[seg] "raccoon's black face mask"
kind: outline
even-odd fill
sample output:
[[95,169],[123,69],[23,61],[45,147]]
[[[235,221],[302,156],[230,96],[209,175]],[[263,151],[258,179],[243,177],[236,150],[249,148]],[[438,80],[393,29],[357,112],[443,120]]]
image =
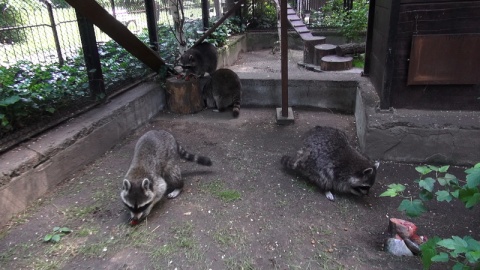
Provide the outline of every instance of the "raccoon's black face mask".
[[141,207],[138,207],[136,203],[134,206],[134,207],[129,206],[128,204],[124,203],[125,207],[133,214],[131,219],[133,220],[137,220],[137,221],[142,219],[146,217],[142,214],[150,207],[151,203],[146,204]]
[[374,167],[368,168],[363,170],[358,176],[354,178],[356,180],[351,182],[351,186],[350,190],[352,194],[359,196],[361,196],[368,195],[370,189],[373,185],[375,181],[376,175],[376,166]]

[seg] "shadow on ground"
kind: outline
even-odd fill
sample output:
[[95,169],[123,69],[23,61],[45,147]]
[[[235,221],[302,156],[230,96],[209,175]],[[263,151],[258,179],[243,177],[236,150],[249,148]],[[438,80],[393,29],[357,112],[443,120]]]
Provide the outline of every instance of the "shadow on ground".
[[[411,183],[418,176],[413,166],[381,162],[376,185],[368,198],[338,196],[335,202],[328,201],[316,188],[305,183],[301,179],[282,170],[279,160],[283,154],[294,154],[300,145],[302,134],[316,125],[333,126],[344,130],[354,139],[354,116],[327,112],[295,109],[295,125],[276,126],[274,109],[243,108],[239,119],[232,119],[230,112],[221,114],[205,111],[192,115],[181,116],[163,112],[92,164],[86,167],[14,220],[3,233],[0,242],[0,263],[4,269],[293,269],[422,269],[419,257],[397,258],[381,250],[389,217],[405,218],[396,209],[401,199],[379,197],[389,183]],[[156,207],[145,222],[135,227],[126,226],[128,216],[119,198],[121,182],[130,162],[136,140],[145,132],[152,129],[164,129],[170,131],[187,150],[210,157],[214,163],[212,167],[204,167],[182,161],[181,166],[186,185],[184,192],[175,199],[164,201]],[[429,213],[412,221],[418,225],[420,234],[431,236],[471,235],[479,239],[479,210],[467,211],[462,205],[430,203]],[[57,226],[66,226],[74,231],[56,243],[43,243],[42,238]]]

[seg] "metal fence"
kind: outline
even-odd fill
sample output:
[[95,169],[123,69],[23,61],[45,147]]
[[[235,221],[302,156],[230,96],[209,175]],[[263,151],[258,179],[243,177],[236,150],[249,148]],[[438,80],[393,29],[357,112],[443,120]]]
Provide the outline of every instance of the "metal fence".
[[[4,1],[0,0],[0,63],[6,67],[22,60],[26,60],[35,63],[62,63],[67,58],[78,55],[81,45],[75,10],[66,4],[57,4],[44,0],[14,0]],[[138,33],[147,27],[144,1],[112,0],[101,0],[97,2],[101,5],[134,33]],[[157,22],[167,24],[171,21],[165,1],[156,2],[156,8]],[[201,18],[201,10],[200,5],[184,1],[188,3],[185,8],[185,16],[192,19]],[[100,43],[109,41],[111,38],[95,27],[96,40]]]

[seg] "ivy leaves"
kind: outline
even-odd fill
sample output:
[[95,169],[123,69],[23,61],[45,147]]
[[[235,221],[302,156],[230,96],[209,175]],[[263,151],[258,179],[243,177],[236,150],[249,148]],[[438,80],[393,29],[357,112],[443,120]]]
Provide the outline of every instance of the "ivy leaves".
[[[425,213],[427,209],[424,203],[435,198],[440,202],[450,202],[455,199],[460,200],[464,204],[466,208],[471,208],[480,203],[480,162],[473,167],[465,170],[466,176],[465,180],[460,180],[455,176],[448,173],[449,166],[438,167],[429,165],[416,167],[416,171],[420,173],[420,178],[414,181],[418,184],[420,189],[419,198],[415,199],[411,196],[405,196],[404,194],[406,187],[401,184],[390,184],[387,190],[380,195],[383,197],[395,197],[399,196],[404,198],[397,210],[403,211],[410,217],[416,217]],[[443,239],[436,237],[431,238],[425,243],[421,245],[422,259],[424,269],[429,269],[433,263],[455,261],[453,269],[457,270],[466,269],[470,269],[467,264],[475,264],[480,262],[480,242],[469,236],[462,237],[452,236],[451,238]],[[434,176],[427,176],[434,173]]]
[[58,243],[61,239],[64,236],[72,232],[72,230],[66,227],[54,227],[53,230],[53,232],[46,235],[45,236],[43,240],[45,242],[49,242]]
[[[403,194],[406,188],[403,184],[393,184],[389,185],[387,190],[379,195],[383,197],[393,197],[400,196],[405,198],[401,203],[398,210],[403,211],[410,217],[417,217],[427,211],[424,202],[435,198],[440,202],[450,202],[454,199],[458,199],[464,203],[466,208],[470,208],[480,203],[480,162],[472,168],[466,170],[466,181],[461,182],[457,177],[451,174],[447,173],[449,166],[438,167],[430,165],[415,167],[416,171],[420,173],[420,178],[415,181],[421,189],[419,195],[419,199],[414,199],[410,197],[405,197]],[[435,172],[435,177],[426,176]]]

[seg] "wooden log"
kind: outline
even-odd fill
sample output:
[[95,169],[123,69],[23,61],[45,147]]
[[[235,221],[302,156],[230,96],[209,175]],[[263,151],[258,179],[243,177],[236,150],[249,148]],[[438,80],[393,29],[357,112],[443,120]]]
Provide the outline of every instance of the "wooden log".
[[321,60],[321,69],[324,71],[335,71],[348,70],[352,68],[353,58],[351,57],[343,57],[334,55],[330,55],[328,56],[324,56]]
[[316,36],[308,36],[304,38],[303,37],[304,45],[304,63],[309,64],[313,64],[314,60],[315,46],[320,44],[324,44],[326,39],[326,37]]
[[167,103],[169,108],[171,112],[182,114],[189,114],[198,112],[204,109],[205,105],[202,97],[200,85],[198,80],[194,78],[190,78],[189,80],[185,80],[184,78],[178,79],[175,77],[171,77],[166,80]]
[[336,53],[335,48],[336,50],[336,45],[328,44],[319,44],[321,45],[317,45],[313,48],[315,48],[314,56],[315,54],[314,61],[314,65],[320,66],[321,62],[321,58],[328,55],[333,55]]
[[365,51],[366,43],[364,42],[362,43],[350,43],[346,44],[338,45],[335,50],[336,50],[336,54],[339,56],[352,55],[356,54],[365,53]]

